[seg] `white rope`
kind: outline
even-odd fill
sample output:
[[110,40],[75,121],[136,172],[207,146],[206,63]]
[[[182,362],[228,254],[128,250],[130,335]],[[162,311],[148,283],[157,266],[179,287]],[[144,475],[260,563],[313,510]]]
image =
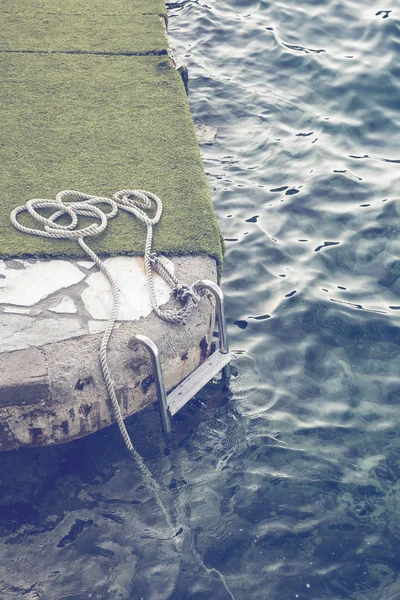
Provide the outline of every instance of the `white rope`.
[[[131,213],[147,226],[147,234],[145,252],[145,263],[151,301],[153,309],[159,317],[171,323],[182,324],[198,301],[199,297],[191,285],[181,284],[160,257],[152,252],[153,228],[160,220],[162,212],[162,202],[155,194],[141,190],[123,190],[118,192],[111,198],[91,195],[71,190],[67,190],[57,193],[55,200],[33,199],[13,210],[10,217],[13,226],[24,233],[54,239],[75,239],[84,251],[98,266],[110,283],[113,301],[111,314],[102,338],[100,349],[100,363],[106,387],[111,400],[115,417],[123,439],[127,448],[133,455],[145,478],[151,477],[150,473],[133,446],[125,426],[110,374],[107,358],[107,350],[112,331],[117,318],[120,296],[118,285],[106,265],[86,243],[84,238],[98,235],[106,229],[108,220],[116,216],[119,208]],[[158,306],[155,292],[152,266],[172,288],[180,304],[180,309],[173,308],[163,309]],[[43,229],[37,229],[23,225],[17,217],[27,211],[37,222],[43,225]],[[78,216],[91,217],[97,220],[86,227],[78,228]],[[59,218],[66,215],[70,217],[70,223],[66,225],[57,222]],[[43,216],[38,209],[50,209],[54,211],[49,217]],[[107,213],[98,207],[99,203],[108,205],[111,209]],[[155,209],[155,214],[151,218],[145,211]]]
[[[153,495],[171,531],[171,538],[178,544],[179,529],[177,533],[160,495],[160,489],[140,454],[136,451],[126,429],[108,366],[107,355],[108,344],[117,318],[120,298],[119,288],[109,269],[86,243],[84,238],[100,235],[106,228],[109,219],[114,218],[120,209],[132,214],[146,225],[147,229],[145,252],[145,265],[152,308],[161,319],[174,324],[184,324],[193,307],[201,300],[194,287],[180,282],[162,259],[152,251],[153,239],[153,228],[160,220],[162,213],[162,202],[155,194],[141,190],[124,190],[116,192],[112,198],[95,196],[72,190],[64,190],[57,194],[55,200],[41,199],[33,199],[13,210],[10,217],[13,226],[24,233],[54,239],[75,239],[87,255],[93,260],[109,281],[113,298],[111,314],[100,344],[100,363],[106,387],[111,400],[114,414],[125,445],[137,464],[147,488]],[[153,269],[168,283],[180,305],[179,309],[173,308],[162,308],[158,306],[154,286]],[[222,573],[216,569],[207,567],[194,547],[192,540],[192,549],[197,561],[210,576],[214,572],[219,578],[230,598],[235,600]],[[25,226],[18,220],[18,215],[27,211],[35,220],[43,225],[43,230]],[[93,217],[96,221],[85,227],[78,228],[78,216]],[[66,225],[59,224],[56,220],[65,215],[70,216],[70,223]],[[39,213],[38,209],[50,209],[55,211],[47,218]],[[106,204],[111,208],[106,214],[97,204]],[[155,213],[152,218],[144,211],[155,209]]]

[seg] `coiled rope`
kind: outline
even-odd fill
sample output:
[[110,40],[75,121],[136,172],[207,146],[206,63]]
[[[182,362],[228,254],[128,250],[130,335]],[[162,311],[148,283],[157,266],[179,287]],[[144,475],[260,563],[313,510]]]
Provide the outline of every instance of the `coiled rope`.
[[[100,345],[100,364],[107,391],[111,400],[114,414],[122,437],[127,448],[138,466],[147,489],[154,497],[171,531],[171,538],[176,541],[180,531],[176,532],[160,495],[160,489],[140,454],[135,449],[126,428],[110,374],[107,358],[108,345],[118,313],[120,298],[118,285],[106,265],[86,243],[84,238],[97,236],[105,230],[109,220],[115,217],[120,209],[132,214],[147,226],[147,231],[144,258],[152,309],[162,319],[173,324],[184,324],[194,307],[198,304],[200,297],[194,287],[179,281],[166,264],[153,250],[153,228],[160,220],[162,213],[162,203],[159,197],[150,192],[142,190],[123,190],[116,192],[112,198],[96,196],[72,190],[64,190],[57,194],[55,200],[41,199],[32,199],[12,211],[10,217],[12,225],[20,231],[32,235],[55,239],[75,239],[83,250],[95,263],[108,279],[112,293],[112,309]],[[162,308],[158,305],[154,286],[153,269],[167,282],[179,304],[179,308]],[[207,567],[192,544],[193,552],[196,560],[205,570],[209,574],[215,573],[220,579],[230,598],[235,600],[222,573],[216,569]],[[25,226],[18,219],[18,215],[28,212],[32,218],[42,225],[42,230]],[[92,218],[96,221],[85,227],[78,228],[79,216]],[[62,216],[69,216],[70,222],[66,225],[57,222]],[[54,210],[51,215],[47,217],[39,213],[39,209]],[[99,203],[108,205],[111,209],[107,213],[98,207]],[[145,211],[155,210],[155,214],[151,218]]]

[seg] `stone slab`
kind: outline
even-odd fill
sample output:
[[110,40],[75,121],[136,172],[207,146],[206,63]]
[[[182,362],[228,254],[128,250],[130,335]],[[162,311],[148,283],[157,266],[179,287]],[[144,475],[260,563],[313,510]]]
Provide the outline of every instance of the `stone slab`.
[[[0,260],[0,304],[8,304],[22,306],[32,306],[60,289],[68,288],[82,281],[85,277],[81,270],[68,261],[63,260],[42,261],[32,260],[28,262],[22,260],[7,264],[5,260]],[[14,266],[17,262],[18,268]]]
[[[107,259],[103,262],[118,283],[121,296],[121,301],[117,319],[126,321],[135,320],[148,315],[152,309],[144,263],[144,259],[137,257],[126,257],[122,256]],[[112,302],[109,283],[102,272],[98,271],[89,275],[86,280],[86,287],[81,296],[87,310],[93,319],[107,320],[111,312]],[[158,301],[162,305],[168,301],[171,295],[171,290],[160,276],[155,273],[154,278],[155,291]],[[164,259],[167,263],[173,271],[173,262]]]
[[52,308],[47,309],[51,312],[67,314],[75,314],[77,313],[77,309],[74,303],[73,299],[67,296],[64,296],[61,300],[61,301],[57,303],[57,305]]
[[168,48],[168,42],[166,37],[164,20],[157,14],[138,15],[127,13],[116,15],[91,13],[90,18],[84,13],[65,14],[53,13],[48,14],[10,13],[0,11],[3,30],[7,30],[7,35],[0,38],[0,51],[74,53],[94,53],[135,55],[158,54],[167,54]]
[[49,386],[45,356],[44,352],[35,348],[19,352],[13,352],[0,354],[0,408],[9,405],[18,405],[25,404],[34,405],[46,400],[49,396]]
[[69,338],[84,335],[88,330],[87,326],[79,320],[61,316],[44,317],[40,315],[34,317],[27,315],[22,315],[6,313],[1,312],[0,315],[0,329],[1,333],[0,348],[0,355],[4,352],[10,352],[19,349],[40,347],[45,343],[50,343]]
[[2,11],[14,14],[26,13],[31,14],[39,14],[43,16],[53,14],[61,15],[66,14],[73,16],[77,14],[84,14],[89,17],[99,14],[106,14],[111,17],[115,15],[127,14],[133,17],[140,15],[167,15],[165,4],[163,0],[111,0],[78,0],[63,0],[61,3],[60,0],[2,0],[1,9]]
[[[96,265],[93,270],[87,261],[82,268],[81,261],[52,259],[45,260],[37,259],[21,260],[15,259],[11,261],[0,261],[0,353],[41,346],[90,333],[97,333],[104,330],[111,313],[113,300],[109,281]],[[143,258],[122,256],[108,258],[104,262],[117,284],[120,291],[120,302],[117,317],[118,321],[134,321],[149,315],[152,310]],[[154,285],[158,303],[162,305],[169,301],[172,291],[158,274],[154,272]],[[169,259],[164,259],[173,273],[174,265]]]

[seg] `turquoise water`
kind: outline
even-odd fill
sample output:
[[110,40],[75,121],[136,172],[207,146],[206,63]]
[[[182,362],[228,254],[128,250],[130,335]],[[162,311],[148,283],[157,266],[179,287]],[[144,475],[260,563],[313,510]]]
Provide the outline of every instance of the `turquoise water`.
[[237,600],[394,600],[400,597],[400,202],[399,198],[400,162],[400,34],[398,5],[356,0],[188,1],[170,3],[170,35],[176,61],[189,67],[191,111],[216,139],[201,148],[217,214],[227,245],[224,280],[231,347],[236,355],[231,383],[211,386],[177,418],[173,445],[165,448],[155,410],[130,420],[129,431],[162,489],[162,497],[174,521],[185,529],[178,549],[114,429],[66,446],[0,456],[2,493],[0,519],[0,597],[5,599],[98,600],[193,600],[230,598],[216,568]]

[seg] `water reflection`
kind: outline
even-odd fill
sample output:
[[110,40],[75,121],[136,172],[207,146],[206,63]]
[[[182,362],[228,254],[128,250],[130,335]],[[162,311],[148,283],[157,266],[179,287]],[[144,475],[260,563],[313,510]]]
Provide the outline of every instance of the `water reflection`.
[[[214,480],[206,456],[189,471],[202,492],[206,484],[219,494],[220,521],[211,520],[197,541],[207,561],[224,572],[237,598],[395,598],[400,592],[399,573],[396,558],[399,549],[397,460],[399,335],[398,307],[399,202],[393,194],[400,180],[396,166],[400,128],[395,108],[399,87],[394,57],[398,25],[378,18],[373,3],[344,2],[269,3],[219,2],[207,9],[188,11],[170,19],[175,53],[192,71],[192,111],[219,132],[213,145],[201,148],[227,247],[224,279],[232,347],[240,348],[237,362],[238,376],[232,383],[233,397],[220,418],[208,423],[205,440],[213,439],[210,461],[221,469]],[[194,33],[189,46],[181,25]],[[198,430],[190,439],[203,438]]]

